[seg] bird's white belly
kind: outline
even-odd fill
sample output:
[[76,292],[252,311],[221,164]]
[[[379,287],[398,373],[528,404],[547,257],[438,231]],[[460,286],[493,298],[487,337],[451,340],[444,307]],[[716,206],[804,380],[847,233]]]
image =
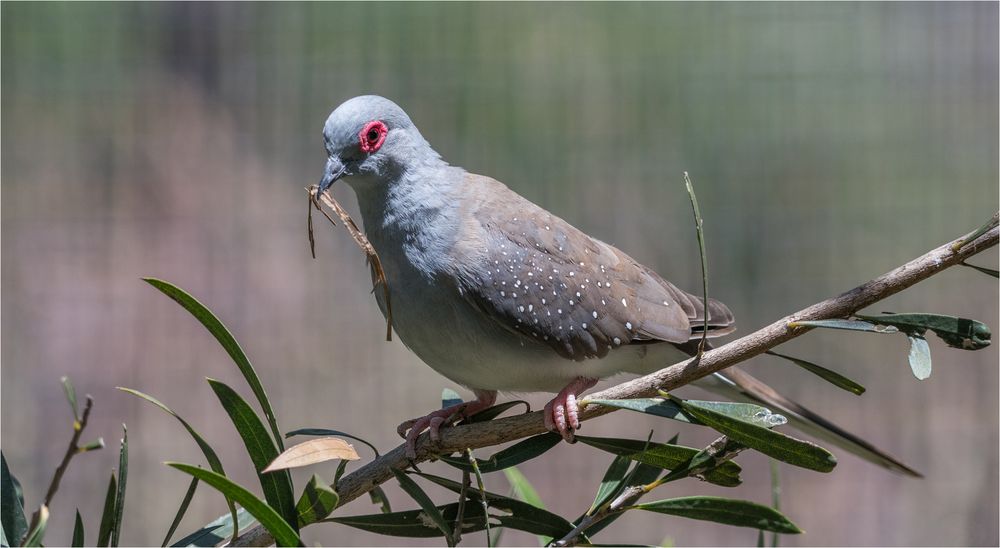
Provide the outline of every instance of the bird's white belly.
[[[404,344],[433,369],[455,382],[472,389],[525,392],[536,391],[557,392],[576,377],[603,378],[622,372],[643,373],[654,371],[683,359],[684,354],[668,343],[624,346],[612,351],[603,359],[590,359],[578,362],[561,357],[551,347],[508,330],[476,309],[449,284],[437,283],[413,272],[403,273],[408,267],[396,264],[388,268],[394,330]],[[384,315],[385,309],[381,291],[375,294]]]

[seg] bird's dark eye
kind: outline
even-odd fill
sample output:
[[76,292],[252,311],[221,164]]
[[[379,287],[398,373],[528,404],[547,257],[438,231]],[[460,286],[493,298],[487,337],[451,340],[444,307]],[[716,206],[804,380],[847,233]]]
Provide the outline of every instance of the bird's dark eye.
[[369,153],[375,153],[382,145],[388,132],[388,128],[382,121],[374,120],[366,124],[359,134],[359,146],[362,152]]

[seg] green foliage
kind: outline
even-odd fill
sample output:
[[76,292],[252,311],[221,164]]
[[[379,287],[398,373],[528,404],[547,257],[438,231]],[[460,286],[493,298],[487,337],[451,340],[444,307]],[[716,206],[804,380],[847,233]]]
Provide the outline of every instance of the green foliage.
[[420,505],[426,516],[443,534],[450,547],[454,545],[452,528],[444,518],[439,509],[434,505],[429,496],[410,478],[404,472],[394,469],[392,471],[403,490]]
[[[208,378],[208,382],[241,438],[261,483],[264,501],[228,478],[212,446],[188,422],[154,397],[126,387],[119,389],[150,402],[178,420],[200,448],[211,470],[180,463],[166,464],[193,476],[162,543],[169,543],[202,481],[224,495],[231,512],[181,539],[175,546],[215,546],[257,521],[267,529],[280,546],[301,545],[298,528],[319,522],[337,523],[375,533],[410,538],[443,538],[448,545],[457,545],[464,533],[486,530],[487,545],[500,537],[489,535],[491,528],[518,530],[538,535],[542,544],[565,537],[588,546],[594,536],[630,510],[640,510],[757,529],[775,534],[796,534],[802,531],[778,510],[776,460],[822,472],[832,471],[837,459],[822,447],[773,431],[787,419],[757,404],[680,399],[662,392],[661,397],[624,400],[584,400],[580,403],[606,405],[711,428],[724,435],[702,450],[676,444],[676,436],[666,444],[634,439],[575,436],[581,443],[615,455],[596,490],[595,499],[586,512],[572,523],[545,509],[540,496],[516,466],[545,454],[562,440],[557,434],[547,433],[524,439],[484,459],[475,459],[470,449],[461,456],[444,455],[438,458],[464,474],[462,482],[417,471],[391,470],[403,490],[420,509],[393,512],[383,490],[377,484],[367,492],[381,513],[330,517],[341,501],[337,492],[318,475],[313,475],[296,502],[288,466],[340,458],[334,483],[339,482],[348,458],[358,458],[350,444],[330,436],[348,437],[365,444],[379,457],[379,451],[366,440],[341,431],[321,428],[298,429],[286,435],[324,436],[284,450],[264,389],[236,340],[208,309],[171,283],[147,279],[198,318],[233,358],[261,405],[271,432],[248,402],[227,384]],[[856,319],[797,322],[790,326],[824,327],[882,333],[902,332],[911,339],[910,361],[917,378],[930,374],[930,354],[924,335],[928,329],[956,348],[979,349],[989,344],[990,330],[978,321],[930,314],[887,314]],[[747,448],[772,456],[773,508],[742,500],[696,495],[639,503],[639,498],[661,485],[692,476],[722,486],[732,487],[741,484],[741,467],[730,459]],[[47,505],[41,505],[28,532],[20,488],[1,453],[3,478],[2,539],[5,544],[41,545],[49,516]],[[122,528],[128,472],[128,437],[123,433],[117,473],[111,474],[97,537],[97,546],[118,546]],[[73,454],[103,447],[103,440],[76,447],[81,429],[85,428],[91,400],[80,416],[74,385],[64,376],[63,388],[74,415]],[[804,368],[839,387],[860,395],[865,387],[811,362],[769,351]],[[503,470],[512,487],[512,497],[485,491],[481,474]],[[437,505],[413,477],[417,476],[457,494],[460,501]],[[523,402],[513,401],[494,406],[462,421],[468,423],[491,420]],[[71,544],[80,547],[85,543],[83,521],[77,510]],[[442,406],[459,404],[458,394],[446,389],[442,394]],[[475,474],[479,489],[469,489],[469,473]]]
[[42,543],[47,526],[47,524],[49,517],[49,511],[46,505],[42,505],[39,510],[37,522],[32,530],[28,534],[22,546],[27,547],[43,547]]
[[766,354],[782,358],[795,364],[842,389],[858,395],[862,394],[866,391],[865,387],[854,381],[836,372],[809,361],[767,350]]
[[951,347],[966,350],[979,350],[990,346],[991,332],[988,326],[976,320],[945,315],[925,313],[885,313],[881,315],[870,316],[866,315],[855,315],[860,319],[876,324],[895,327],[910,336],[921,336],[929,329]]
[[[134,395],[147,401],[153,404],[176,419],[185,428],[201,450],[211,469],[219,475],[225,476],[225,472],[221,461],[212,447],[187,421],[164,404],[155,398],[139,391],[132,389],[121,387],[116,387],[122,391]],[[234,522],[238,521],[236,514],[236,507],[232,500],[227,497],[226,500],[230,510],[231,517]]]
[[[429,521],[423,509],[396,512],[328,518],[322,521],[337,523],[377,534],[409,538],[429,538],[442,537],[443,533],[435,524]],[[484,522],[485,514],[480,506],[465,506],[460,526],[463,533],[476,532],[484,529]],[[436,507],[444,520],[450,523],[455,523],[458,516],[459,503],[452,503]]]
[[119,546],[121,528],[123,520],[128,470],[128,443],[127,430],[123,423],[123,436],[121,442],[119,461],[119,473],[117,485],[117,491],[115,499],[113,524],[111,530],[111,546]]
[[278,425],[265,391],[251,363],[236,340],[220,320],[204,305],[180,288],[168,282],[153,278],[144,278],[145,281],[178,303],[202,323],[224,348],[239,368],[257,399],[270,425],[275,443],[280,450],[284,449]]
[[927,331],[931,331],[945,342],[949,347],[966,350],[979,350],[991,345],[991,331],[987,325],[976,320],[945,315],[925,313],[895,313],[887,312],[880,315],[867,315],[855,314],[856,320],[823,320],[790,322],[789,327],[821,327],[883,333],[902,333],[907,336],[910,344],[908,360],[913,375],[920,381],[929,378],[932,368],[930,349],[924,336]]
[[266,501],[273,508],[277,509],[282,516],[297,532],[298,526],[291,475],[287,469],[264,473],[264,469],[277,457],[279,453],[258,416],[243,399],[231,388],[218,380],[208,379],[208,382],[235,426],[255,467]]
[[[733,440],[783,462],[821,472],[830,472],[836,465],[836,458],[828,451],[810,442],[799,440],[771,430],[752,421],[742,411],[738,413],[726,413],[727,406],[692,400],[678,400],[685,412]],[[775,415],[758,413],[751,415],[771,423]]]
[[73,414],[75,427],[80,423],[80,419],[75,388],[68,376],[64,376],[60,379],[63,386],[65,395]]
[[[511,492],[513,496],[522,501],[544,510],[545,506],[537,491],[525,475],[519,471],[516,467],[504,468],[504,474],[511,486]],[[540,545],[545,546],[552,538],[543,535],[538,537]]]
[[[478,468],[481,473],[489,473],[499,471],[522,463],[541,455],[562,441],[559,435],[552,433],[546,433],[523,440],[505,449],[495,453],[485,460],[480,459],[476,460]],[[472,471],[472,465],[464,458],[445,456],[440,456],[440,460],[464,471]]]
[[[666,470],[673,470],[680,467],[692,459],[700,451],[694,448],[671,444],[649,443],[642,440],[588,437],[577,435],[577,440],[582,443],[618,455],[622,457]],[[705,474],[704,479],[708,482],[727,487],[734,487],[742,483],[740,476],[741,468],[738,464],[730,461]]]
[[118,492],[116,474],[112,472],[103,507],[102,516],[99,528],[97,546],[102,547],[108,546],[110,542],[115,519],[116,497]]
[[160,546],[166,546],[176,530],[184,516],[191,501],[196,491],[199,481],[197,477],[193,477],[172,522]]
[[5,456],[0,452],[0,489],[0,518],[2,518],[2,528],[4,536],[11,545],[20,545],[21,540],[25,538],[28,532],[28,526],[23,509],[23,499],[20,486],[15,477],[11,474]]
[[77,508],[75,515],[74,528],[70,546],[75,547],[83,547],[85,543],[85,536],[84,525],[78,509]]
[[241,486],[233,482],[223,475],[188,464],[169,462],[167,465],[189,474],[208,484],[222,493],[227,497],[237,502],[251,514],[273,535],[278,546],[301,546],[302,544],[295,529],[288,523],[272,508]]
[[748,501],[729,499],[707,496],[690,496],[663,500],[636,505],[631,508],[731,525],[755,528],[789,534],[797,534],[802,532],[798,527],[782,514],[772,508]]
[[296,505],[296,509],[298,516],[298,523],[300,527],[319,521],[328,516],[337,506],[339,502],[339,495],[332,489],[318,475],[314,474],[306,486]]
[[[479,501],[484,496],[489,508],[503,511],[492,517],[498,521],[501,526],[541,535],[558,538],[570,531],[572,526],[567,520],[538,506],[509,497],[485,491],[483,494],[471,489],[468,493],[470,500]],[[424,478],[455,493],[460,493],[463,489],[460,483],[438,476],[422,473],[414,473]]]
[[224,515],[178,541],[172,546],[186,546],[209,547],[215,546],[258,521],[244,508],[239,508],[235,517],[231,514]]

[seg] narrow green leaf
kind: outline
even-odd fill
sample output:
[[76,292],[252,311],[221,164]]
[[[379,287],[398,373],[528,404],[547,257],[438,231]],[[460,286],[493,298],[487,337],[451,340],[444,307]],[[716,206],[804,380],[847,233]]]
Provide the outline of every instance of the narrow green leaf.
[[79,423],[80,419],[75,389],[71,381],[68,376],[64,376],[60,379],[68,402],[72,410],[74,421],[74,429],[79,429]]
[[[180,422],[194,440],[201,450],[211,469],[218,474],[225,476],[225,472],[221,462],[214,450],[202,436],[184,419],[160,401],[145,393],[133,389],[121,387],[117,387],[117,389],[143,399],[153,404]],[[225,498],[230,511],[232,522],[238,522],[236,506],[230,498]]]
[[103,438],[99,438],[94,441],[79,447],[78,452],[82,453],[91,451],[96,450],[102,449],[106,446]]
[[883,315],[869,316],[856,315],[857,317],[876,324],[895,327],[909,335],[922,336],[926,330],[930,330],[952,347],[967,350],[978,350],[990,346],[991,332],[988,326],[976,320],[945,315],[925,313],[884,313]]
[[293,527],[289,524],[273,509],[255,496],[249,491],[220,474],[191,465],[182,463],[168,462],[168,465],[189,474],[210,485],[241,505],[257,519],[273,536],[278,546],[301,546],[301,541]]
[[342,458],[338,464],[337,470],[336,470],[334,479],[333,484],[334,485],[339,482],[341,478],[346,470],[346,467],[349,461]]
[[773,413],[765,407],[756,404],[739,402],[696,400],[682,400],[677,397],[677,401],[686,411],[693,407],[707,410],[763,428],[771,428],[788,423],[787,418],[782,415]]
[[520,405],[524,405],[526,409],[525,413],[530,412],[530,404],[523,400],[513,400],[496,405],[481,411],[463,421],[463,424],[469,424],[489,421],[499,416],[513,407]]
[[748,527],[789,534],[798,534],[802,532],[797,526],[786,517],[772,508],[748,501],[738,500],[707,496],[690,496],[639,504],[631,507],[648,511],[737,526]]
[[387,514],[392,512],[391,505],[389,500],[384,491],[380,486],[377,486],[369,491],[369,497],[372,503],[378,505],[380,508],[381,512]]
[[[321,521],[338,523],[369,532],[384,535],[409,538],[432,538],[441,537],[445,534],[429,519],[425,511],[421,509],[397,512],[339,517],[329,517]],[[484,530],[484,514],[481,506],[475,505],[466,505],[461,526],[463,534]],[[450,523],[455,523],[457,516],[458,502],[436,507],[444,519]]]
[[685,414],[681,407],[671,400],[663,398],[639,398],[637,399],[609,400],[603,399],[586,399],[581,402],[581,405],[590,404],[596,404],[630,410],[652,415],[669,418],[691,424],[701,424],[694,418],[689,415]]
[[957,252],[965,246],[974,241],[992,228],[996,226],[995,216],[992,218],[974,232],[963,238],[957,241],[950,246],[953,252]]
[[798,466],[822,472],[829,472],[836,466],[836,458],[825,449],[809,442],[793,438],[734,416],[719,413],[718,406],[707,406],[705,402],[680,400],[680,403],[686,412],[734,441],[742,444],[781,461]]
[[191,501],[196,491],[199,480],[195,477],[193,477],[172,522],[161,544],[161,548],[167,546],[171,537],[172,537],[184,516]]
[[5,457],[0,451],[0,519],[3,531],[9,542],[15,546],[20,545],[20,541],[28,534],[28,526],[23,509],[23,500],[20,496],[20,485],[10,471]]
[[[560,538],[572,530],[572,525],[562,517],[537,506],[512,498],[485,491],[485,498],[490,508],[501,510],[503,514],[494,517],[499,521],[501,526],[524,531],[538,535]],[[456,493],[461,493],[462,485],[458,482],[445,478],[428,474],[415,472],[415,474]],[[475,490],[467,490],[467,496],[471,499],[478,501],[484,496]],[[466,511],[470,508],[476,506],[467,506]],[[482,511],[479,515],[481,520]]]
[[[519,471],[516,467],[511,467],[504,470],[504,473],[511,486],[512,495],[518,499],[524,502],[541,509],[545,508],[544,504],[536,490],[524,474]],[[539,545],[546,546],[552,539],[552,537],[542,535],[538,537]],[[481,491],[480,495],[484,494]]]
[[802,321],[789,322],[788,327],[816,327],[836,329],[880,333],[894,333],[899,332],[897,328],[891,326],[877,325],[865,321],[855,320],[832,319],[828,320]]
[[[771,479],[772,508],[776,511],[780,511],[780,498],[781,494],[780,477],[780,467],[779,462],[773,459],[769,459]],[[772,536],[771,548],[778,548],[779,544],[779,533],[773,531]],[[763,530],[760,531],[763,535]]]
[[[666,470],[674,470],[682,466],[693,458],[699,453],[698,449],[678,445],[655,443],[650,442],[647,447],[646,442],[642,440],[590,437],[577,435],[576,439],[585,444],[624,457]],[[740,485],[742,481],[740,477],[741,467],[735,462],[729,461],[705,474],[704,480],[714,484],[727,487],[734,487]]]
[[298,515],[298,523],[300,527],[316,522],[328,516],[336,507],[339,502],[339,495],[332,489],[318,475],[314,474],[309,481],[297,503],[296,508]]
[[[544,453],[562,441],[559,435],[551,433],[547,433],[528,438],[494,454],[487,459],[477,459],[477,465],[481,473],[492,473],[525,462]],[[464,458],[445,456],[438,456],[439,460],[464,471],[472,471],[471,464]]]
[[534,487],[524,474],[519,471],[515,466],[504,470],[506,478],[510,484],[514,495],[516,498],[533,506],[544,509],[545,505]]
[[277,457],[279,453],[262,422],[245,400],[230,387],[218,380],[206,379],[230,418],[240,436],[253,463],[266,501],[273,508],[298,532],[298,525],[291,474],[287,469],[266,473],[262,472]]
[[686,189],[689,195],[690,201],[695,222],[696,234],[701,262],[703,298],[703,310],[706,312],[703,315],[702,338],[698,348],[698,356],[699,360],[707,338],[709,327],[709,315],[708,294],[707,283],[708,277],[706,251],[703,230],[703,223],[693,185],[689,177],[688,172],[684,171],[684,178]]
[[38,521],[33,530],[29,533],[22,546],[27,547],[41,547],[47,526],[47,522],[49,518],[49,508],[43,504],[38,511]]
[[171,546],[180,546],[213,547],[226,540],[231,538],[240,531],[256,523],[256,519],[244,508],[239,508],[236,515],[237,520],[235,529],[232,513],[224,515],[178,541]]
[[403,472],[396,469],[391,469],[393,473],[403,490],[420,505],[426,515],[442,532],[450,545],[453,543],[453,532],[451,527],[439,510],[424,491],[410,478]]
[[70,545],[73,547],[83,547],[85,543],[85,536],[84,525],[78,509],[77,508],[75,515],[74,528]]
[[809,361],[782,354],[772,351],[767,351],[764,353],[781,358],[782,358],[795,364],[840,388],[860,396],[866,391],[865,387],[846,377],[836,372]]
[[201,322],[223,347],[239,368],[257,399],[269,423],[275,443],[280,451],[284,448],[277,422],[265,391],[250,361],[234,337],[219,319],[206,307],[200,302],[180,288],[168,282],[153,278],[142,278],[148,283],[159,290],[179,304]]
[[607,502],[610,497],[621,491],[630,468],[632,464],[632,460],[627,456],[616,455],[609,466],[604,475],[599,486],[597,493],[588,513],[589,514]]
[[117,481],[115,473],[112,472],[103,507],[102,516],[99,528],[98,538],[96,546],[100,547],[104,547],[108,546],[111,538],[111,533],[114,525],[117,490]]
[[128,450],[127,429],[123,423],[123,437],[121,441],[118,476],[117,489],[117,493],[115,499],[115,509],[114,520],[111,532],[111,546],[115,547],[119,546],[120,535],[123,518],[128,466]]
[[917,336],[908,336],[910,343],[910,347],[908,355],[908,359],[913,375],[919,380],[925,380],[931,375],[932,363],[929,346],[927,342],[923,337]]
[[442,409],[456,405],[461,404],[463,401],[460,395],[455,391],[449,388],[444,388],[442,392],[441,400],[442,398],[441,407]]
[[1000,278],[1000,271],[967,263],[963,261],[959,263],[963,266],[969,267],[987,275],[991,276],[995,278]]
[[381,455],[375,446],[369,442],[361,438],[351,434],[337,430],[317,428],[302,428],[286,433],[286,438],[298,435],[321,436],[338,436],[350,438],[366,445],[373,451],[377,458]]

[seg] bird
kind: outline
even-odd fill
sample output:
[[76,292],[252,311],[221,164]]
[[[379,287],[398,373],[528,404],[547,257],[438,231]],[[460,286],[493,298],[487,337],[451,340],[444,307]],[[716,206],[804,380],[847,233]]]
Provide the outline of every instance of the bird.
[[[699,298],[680,289],[621,250],[587,234],[494,179],[449,164],[431,146],[401,107],[390,100],[374,94],[348,99],[333,110],[322,129],[327,158],[317,192],[322,193],[340,179],[349,185],[356,195],[366,236],[378,254],[388,287],[392,327],[404,345],[439,374],[471,390],[476,398],[402,423],[396,431],[406,440],[406,455],[415,457],[417,437],[426,430],[433,441],[439,439],[441,427],[457,417],[468,417],[495,404],[498,392],[555,392],[543,411],[544,426],[570,443],[580,426],[578,397],[601,379],[620,373],[647,374],[692,356],[702,335],[711,340],[732,333],[736,328],[733,312],[719,300]],[[888,468],[912,475],[918,474],[901,461],[780,394],[746,372],[731,367],[701,384],[731,398],[765,403],[847,449]],[[374,293],[378,308],[387,315],[387,297],[380,291]]]

